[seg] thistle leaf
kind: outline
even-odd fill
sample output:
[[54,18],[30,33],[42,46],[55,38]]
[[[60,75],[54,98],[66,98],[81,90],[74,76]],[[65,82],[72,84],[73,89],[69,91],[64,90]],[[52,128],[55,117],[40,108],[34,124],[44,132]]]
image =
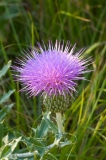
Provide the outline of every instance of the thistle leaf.
[[18,138],[13,140],[7,144],[3,146],[0,150],[0,159],[5,159],[3,160],[8,159],[9,155],[10,156],[17,146],[17,145],[21,139],[21,137]]

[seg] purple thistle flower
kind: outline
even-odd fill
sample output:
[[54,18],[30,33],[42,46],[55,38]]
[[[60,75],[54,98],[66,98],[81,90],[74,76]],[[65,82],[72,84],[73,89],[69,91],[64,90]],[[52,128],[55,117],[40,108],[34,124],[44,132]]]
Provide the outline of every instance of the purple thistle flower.
[[54,46],[53,45],[51,41],[49,41],[48,46],[43,45],[43,49],[40,44],[38,44],[40,52],[36,49],[31,49],[30,53],[24,52],[23,59],[17,59],[16,65],[12,67],[16,73],[13,75],[17,78],[15,79],[19,81],[23,84],[23,91],[29,91],[27,92],[31,95],[29,96],[35,96],[39,94],[39,93],[46,94],[49,96],[56,95],[61,95],[65,96],[67,94],[71,94],[71,90],[72,91],[76,92],[75,87],[77,85],[76,80],[85,79],[83,76],[84,73],[89,71],[86,67],[90,64],[88,63],[91,59],[90,58],[86,59],[82,58],[82,54],[84,50],[85,49],[82,49],[74,54],[73,53],[75,49],[75,45],[71,48],[70,42],[68,41],[65,47],[64,44],[57,41],[56,42]]

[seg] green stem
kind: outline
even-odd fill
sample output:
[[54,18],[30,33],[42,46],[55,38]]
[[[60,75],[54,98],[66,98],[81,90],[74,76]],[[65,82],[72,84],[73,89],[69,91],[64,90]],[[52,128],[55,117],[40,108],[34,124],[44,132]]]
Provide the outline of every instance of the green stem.
[[57,122],[58,128],[59,133],[62,134],[64,131],[62,120],[62,116],[60,112],[57,112],[56,115]]

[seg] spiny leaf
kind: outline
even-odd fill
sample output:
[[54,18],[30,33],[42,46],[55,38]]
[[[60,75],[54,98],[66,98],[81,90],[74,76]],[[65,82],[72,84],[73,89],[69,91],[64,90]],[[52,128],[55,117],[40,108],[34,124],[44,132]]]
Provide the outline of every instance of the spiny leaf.
[[44,119],[48,125],[52,130],[54,133],[58,133],[58,130],[54,123],[50,120],[44,115]]
[[30,149],[31,152],[37,150],[41,155],[44,151],[44,147],[43,143],[40,142],[39,139],[36,139],[32,137],[26,137],[20,133],[19,132],[15,132],[13,133],[17,136],[16,137],[22,136],[21,143],[22,141],[25,145],[26,143],[26,145],[29,151]]
[[[38,129],[32,128],[33,132],[34,131],[36,139],[37,138],[42,138],[43,137],[44,138],[47,134],[48,130],[49,132],[49,127],[47,123],[43,117],[42,120],[40,124],[37,128]],[[49,115],[49,114],[47,111],[45,114],[46,119],[48,117]]]
[[5,159],[9,157],[11,155],[9,154],[13,154],[12,153],[15,149],[17,146],[17,145],[21,139],[21,137],[18,137],[20,138],[14,139],[9,143],[3,146],[0,151],[0,157],[1,159]]

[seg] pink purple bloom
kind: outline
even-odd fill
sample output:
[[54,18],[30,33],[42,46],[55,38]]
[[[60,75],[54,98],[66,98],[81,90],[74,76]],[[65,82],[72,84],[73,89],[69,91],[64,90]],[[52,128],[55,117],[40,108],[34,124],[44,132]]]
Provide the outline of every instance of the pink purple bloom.
[[35,96],[39,94],[40,93],[45,94],[45,92],[48,96],[55,95],[62,95],[71,94],[71,90],[72,91],[76,92],[75,86],[77,85],[77,80],[84,80],[83,74],[86,72],[89,72],[88,68],[87,68],[89,64],[90,58],[86,59],[82,58],[82,54],[84,50],[85,49],[82,49],[78,52],[74,53],[75,48],[75,44],[72,48],[69,41],[67,43],[65,47],[64,43],[63,43],[56,41],[55,45],[53,45],[51,41],[49,41],[47,46],[45,46],[44,43],[42,48],[40,44],[38,44],[39,48],[39,51],[35,48],[28,52],[30,53],[24,52],[22,59],[17,59],[16,64],[13,68],[15,72],[14,75],[16,78],[16,80],[21,82],[23,86],[22,91],[27,91],[30,95],[31,96]]

